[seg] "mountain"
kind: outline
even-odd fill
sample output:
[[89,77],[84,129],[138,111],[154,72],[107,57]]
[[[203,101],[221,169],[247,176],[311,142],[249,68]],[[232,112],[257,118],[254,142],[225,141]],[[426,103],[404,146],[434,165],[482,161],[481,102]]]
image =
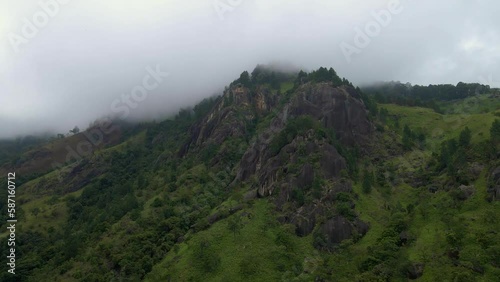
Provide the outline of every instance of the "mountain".
[[[68,137],[42,140],[27,144],[0,142],[0,151],[7,152],[0,166],[1,175],[16,172],[16,276],[3,272],[1,281],[398,281],[410,279],[420,281],[495,281],[500,275],[499,215],[500,207],[500,102],[494,91],[481,85],[481,92],[468,91],[470,84],[457,85],[465,94],[450,98],[447,86],[421,86],[356,88],[332,69],[321,68],[309,73],[259,64],[251,73],[245,71],[218,96],[205,99],[193,108],[182,109],[175,117],[156,123],[129,124],[117,120],[96,122],[86,130]],[[7,226],[8,207],[3,200],[0,205],[5,240],[10,236]],[[5,241],[1,246],[5,258],[10,252]],[[7,190],[2,190],[2,198],[7,199]]]

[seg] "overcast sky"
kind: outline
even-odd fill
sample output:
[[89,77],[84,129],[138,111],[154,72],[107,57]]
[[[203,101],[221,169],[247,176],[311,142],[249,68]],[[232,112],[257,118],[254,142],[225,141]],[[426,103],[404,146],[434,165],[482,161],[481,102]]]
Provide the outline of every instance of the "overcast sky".
[[[83,129],[93,120],[108,113],[118,113],[123,117],[153,118],[174,112],[220,90],[245,70],[251,71],[256,64],[276,61],[289,62],[308,70],[323,66],[332,67],[355,84],[393,80],[418,84],[470,82],[480,82],[499,87],[500,75],[500,2],[496,0],[400,0],[399,5],[393,0],[351,1],[311,0],[303,1],[281,0],[141,0],[63,0],[20,1],[0,0],[0,138],[49,130],[66,132],[76,125]],[[121,100],[122,96],[146,88],[150,89],[130,106]],[[152,71],[157,72],[155,81]]]

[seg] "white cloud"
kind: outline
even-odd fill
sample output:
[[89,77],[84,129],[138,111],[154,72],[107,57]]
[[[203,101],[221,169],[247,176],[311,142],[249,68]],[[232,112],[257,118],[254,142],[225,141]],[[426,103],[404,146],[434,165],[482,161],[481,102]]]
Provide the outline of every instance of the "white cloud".
[[363,1],[335,1],[243,0],[220,20],[211,0],[147,0],[143,1],[105,0],[70,0],[49,23],[16,54],[8,41],[7,32],[21,33],[23,18],[31,18],[40,8],[37,1],[1,1],[0,6],[0,117],[0,137],[17,132],[24,133],[43,128],[65,131],[76,124],[83,128],[92,120],[108,112],[111,101],[138,83],[146,66],[159,64],[171,74],[168,81],[150,95],[132,115],[136,117],[153,117],[163,113],[174,113],[179,107],[191,104],[213,93],[234,79],[245,69],[250,70],[257,64],[277,60],[288,61],[309,69],[325,66],[333,66],[339,74],[356,83],[384,80],[397,80],[423,84],[473,81],[499,72],[500,41],[498,36],[500,20],[495,13],[500,7],[499,1],[487,0],[474,2],[464,0],[418,1],[400,0],[404,10],[393,18],[391,22],[351,64],[347,63],[338,47],[340,42],[352,40],[355,27],[362,27],[372,19],[372,13],[386,7],[389,0]]

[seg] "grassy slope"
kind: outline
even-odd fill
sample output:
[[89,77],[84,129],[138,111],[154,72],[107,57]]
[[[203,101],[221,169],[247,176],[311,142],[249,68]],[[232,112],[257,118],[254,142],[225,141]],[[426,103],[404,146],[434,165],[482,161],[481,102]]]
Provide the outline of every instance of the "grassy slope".
[[[500,104],[499,100],[492,100],[486,96],[475,99],[470,98],[464,101],[450,102],[445,105],[445,110],[451,113],[443,115],[435,113],[432,109],[407,107],[390,104],[379,105],[379,107],[387,109],[391,115],[401,116],[400,125],[406,124],[412,129],[421,128],[426,133],[429,150],[437,150],[437,146],[443,141],[455,137],[467,126],[472,132],[472,142],[476,143],[489,138],[489,127],[496,117],[490,110],[497,110]],[[408,255],[411,261],[423,261],[427,262],[424,276],[419,279],[422,281],[434,281],[451,269],[443,269],[443,264],[434,260],[445,253],[447,225],[442,219],[443,211],[438,208],[450,200],[448,194],[442,191],[431,195],[424,191],[420,191],[404,184],[392,190],[390,201],[393,205],[399,203],[404,207],[410,203],[418,202],[409,231],[416,238],[415,242],[408,247]],[[486,202],[486,170],[484,170],[480,177],[475,181],[476,193],[469,199],[463,202],[457,209],[452,211],[454,217],[459,218],[466,228],[466,235],[464,241],[465,249],[477,246],[477,239],[482,233],[493,232],[500,229],[500,205],[498,201],[491,203]],[[369,196],[368,202],[363,194],[358,202],[358,210],[370,212],[370,216],[360,216],[368,221],[372,219],[376,222],[375,227],[384,219],[383,212],[376,213],[373,209],[374,205],[383,205],[376,193]],[[480,281],[494,281],[493,277],[498,277],[499,271],[490,267],[486,267],[485,274]],[[392,159],[398,167],[404,167],[408,165],[409,156],[418,152],[413,150],[406,156]],[[420,152],[424,159],[429,156],[430,151]],[[370,238],[372,236],[367,236],[361,242]],[[369,232],[376,232],[375,228]],[[372,217],[377,214],[378,218]]]
[[[25,212],[20,231],[26,230],[33,231],[38,231],[46,234],[51,227],[55,229],[60,228],[67,219],[67,206],[66,202],[69,197],[77,197],[82,193],[83,189],[79,190],[71,193],[69,193],[62,197],[53,197],[47,196],[40,198],[34,200],[22,205],[22,207]],[[38,208],[39,213],[35,215],[32,211]]]
[[425,133],[430,149],[436,150],[438,145],[443,141],[447,139],[459,136],[460,131],[467,126],[472,132],[472,142],[477,142],[489,138],[489,130],[490,126],[496,117],[492,112],[484,113],[477,113],[473,114],[461,113],[448,114],[444,115],[434,112],[432,109],[416,107],[408,107],[391,104],[381,104],[379,108],[385,108],[389,111],[390,115],[394,115],[400,117],[400,124],[402,128],[406,124],[412,129],[420,130]]
[[281,93],[285,93],[289,90],[290,90],[294,87],[294,83],[292,82],[285,82],[280,85],[280,91]]
[[464,114],[462,113],[471,114],[477,114],[482,113],[495,112],[500,113],[500,98],[490,95],[476,95],[462,100],[445,102],[441,102],[439,105],[441,109],[443,109],[445,113],[450,114]]
[[[255,272],[244,277],[244,281],[277,281],[297,276],[291,272],[295,268],[299,273],[301,268],[309,269],[314,267],[320,260],[317,253],[313,248],[311,242],[311,236],[300,238],[293,235],[283,226],[278,224],[270,211],[271,207],[265,198],[257,201],[252,206],[232,216],[239,216],[243,213],[249,214],[251,218],[243,217],[243,228],[234,236],[227,228],[227,219],[217,222],[208,229],[195,234],[185,242],[181,244],[177,252],[171,251],[162,262],[153,267],[153,271],[146,277],[146,281],[165,281],[170,276],[175,281],[242,281],[242,264],[249,264],[250,269],[255,269]],[[201,240],[209,240],[213,250],[220,258],[220,267],[213,273],[204,273],[193,266],[193,248],[200,244]],[[276,242],[276,237],[279,232],[284,232],[289,240],[285,245]],[[301,273],[301,279],[311,279],[307,274]]]
[[[20,233],[24,230],[37,231],[47,234],[50,227],[57,229],[67,220],[67,200],[71,197],[79,197],[85,187],[82,188],[77,191],[60,196],[46,196],[44,191],[39,190],[39,186],[45,186],[39,182],[46,182],[58,183],[56,171],[52,171],[26,183],[16,189],[18,207],[17,212],[22,211],[23,215],[20,227]],[[145,137],[145,131],[133,136],[124,142],[108,148],[96,151],[94,157],[102,155],[108,154],[114,151],[126,151],[128,145],[142,141]],[[55,146],[61,147],[59,139],[43,146],[49,148]],[[8,234],[8,230],[2,230],[0,236],[2,238]],[[36,215],[32,212],[36,209],[39,211]],[[75,136],[71,136],[66,139],[70,139]],[[78,140],[80,139],[72,138]]]

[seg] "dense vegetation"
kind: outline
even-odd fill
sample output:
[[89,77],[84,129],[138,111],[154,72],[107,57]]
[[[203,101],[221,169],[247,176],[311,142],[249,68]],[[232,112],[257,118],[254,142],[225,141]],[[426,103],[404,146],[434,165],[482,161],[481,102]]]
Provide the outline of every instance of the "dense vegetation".
[[390,103],[407,106],[416,107],[414,106],[433,108],[436,112],[443,113],[439,103],[445,101],[449,101],[471,97],[495,92],[500,93],[498,89],[490,89],[490,86],[477,83],[466,83],[460,82],[456,85],[447,84],[431,85],[426,86],[406,84],[398,82],[389,82],[385,83],[379,83],[363,87],[363,91],[371,95],[377,103]]
[[[289,118],[283,128],[270,137],[268,158],[279,159],[284,148],[299,139],[308,138],[319,144],[331,144],[345,160],[345,169],[338,178],[340,182],[352,185],[353,191],[339,192],[331,200],[327,197],[332,184],[317,173],[307,187],[295,187],[283,207],[277,208],[273,196],[261,198],[252,196],[258,179],[236,182],[238,165],[248,147],[271,126],[273,120],[303,85],[324,83],[337,87],[352,87],[347,79],[341,79],[333,69],[321,68],[311,72],[290,72],[259,65],[250,73],[245,71],[226,90],[223,97],[211,97],[163,122],[139,124],[127,130],[118,144],[105,147],[79,161],[69,164],[61,182],[56,171],[33,174],[18,189],[17,205],[18,220],[16,277],[4,272],[0,276],[1,281],[348,281],[405,281],[409,278],[424,281],[495,281],[500,275],[500,209],[493,172],[500,167],[500,120],[498,108],[489,108],[499,102],[488,87],[476,84],[442,85],[425,87],[396,84],[390,87],[355,90],[363,100],[375,130],[370,138],[370,153],[361,153],[360,148],[341,143],[333,130],[310,116]],[[311,234],[299,237],[295,226],[283,221],[284,212],[303,208],[322,201],[328,203],[327,212],[351,220],[360,219],[369,223],[369,230],[364,236],[358,235],[333,245],[320,231],[320,218]],[[230,95],[235,87],[247,88],[251,100],[259,90],[278,97],[277,106],[265,114],[243,102],[238,105]],[[219,143],[210,141],[204,134],[193,142],[192,136],[202,129],[209,134],[218,126],[232,128]],[[298,143],[297,163],[319,166],[319,154],[306,154],[305,143]],[[28,150],[36,149],[37,142],[23,145],[6,159],[21,157]],[[299,166],[289,165],[286,174],[301,175]],[[210,118],[218,111],[225,111],[222,119],[215,121]],[[2,256],[7,256],[6,243],[2,239]],[[439,107],[439,112],[427,108],[427,102]],[[85,172],[91,175],[81,181],[77,176]],[[7,212],[3,200],[0,204],[2,216]],[[469,99],[474,99],[476,108],[467,107]],[[6,199],[6,191],[2,190],[1,198]]]

